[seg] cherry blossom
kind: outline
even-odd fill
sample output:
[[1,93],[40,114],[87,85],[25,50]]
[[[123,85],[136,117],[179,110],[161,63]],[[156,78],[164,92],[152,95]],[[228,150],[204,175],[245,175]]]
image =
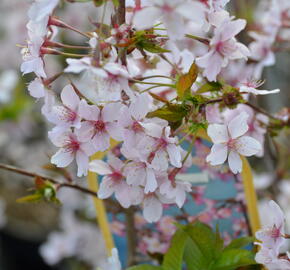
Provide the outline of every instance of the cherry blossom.
[[92,146],[91,142],[85,142],[80,140],[77,134],[70,131],[64,131],[55,129],[49,133],[49,137],[52,142],[55,146],[60,147],[56,154],[51,157],[51,163],[56,165],[58,167],[67,167],[75,158],[78,168],[77,176],[81,177],[83,175],[87,175],[89,164],[89,157],[95,152]]
[[151,223],[153,222],[157,222],[161,218],[163,211],[163,204],[166,203],[172,203],[173,201],[164,196],[157,192],[153,193],[150,193],[144,196],[143,204],[143,215],[146,220]]
[[79,116],[85,120],[81,124],[79,131],[79,136],[84,140],[89,140],[91,139],[96,151],[104,151],[108,149],[110,145],[110,136],[116,140],[122,140],[122,138],[118,125],[116,121],[118,118],[118,114],[122,106],[120,103],[113,103],[105,105],[101,110],[95,105],[88,105],[86,101],[82,99],[79,105]]
[[108,157],[108,164],[101,160],[95,160],[90,163],[90,170],[104,176],[102,180],[98,194],[99,198],[104,199],[109,198],[114,192],[116,197],[116,198],[124,208],[128,208],[132,205],[140,204],[143,198],[143,193],[141,188],[135,186],[131,186],[126,183],[125,178],[123,174],[123,170],[124,164],[121,160],[114,156],[111,153]]
[[93,64],[92,58],[86,57],[79,59],[72,59],[70,58],[66,59],[68,65],[64,71],[68,73],[79,73],[84,72],[82,76],[83,87],[94,88],[95,90],[93,94],[91,93],[83,92],[83,95],[88,97],[91,100],[95,102],[106,101],[119,101],[121,98],[121,93],[123,89],[129,97],[133,97],[134,95],[129,87],[128,83],[128,79],[130,76],[126,67],[116,62],[115,61],[117,57],[115,53],[113,53],[111,58],[104,63]]
[[265,90],[255,89],[257,88],[263,84],[264,83],[260,81],[248,80],[247,82],[243,83],[242,84],[240,87],[240,92],[244,93],[250,93],[256,95],[262,95],[275,94],[280,92],[280,89],[269,90]]
[[197,2],[190,1],[176,0],[155,0],[153,5],[144,8],[136,13],[133,19],[133,25],[138,29],[147,29],[152,27],[158,20],[162,20],[162,21],[167,29],[169,36],[173,39],[180,39],[184,37],[184,19],[193,20],[201,25],[203,24],[204,20],[204,8],[202,4]]
[[216,21],[217,25],[214,31],[214,35],[210,42],[210,47],[208,53],[196,59],[196,63],[202,68],[204,68],[203,75],[210,81],[215,81],[217,76],[220,72],[222,68],[227,66],[230,60],[245,58],[250,55],[249,51],[246,46],[236,41],[235,36],[239,33],[244,29],[246,25],[246,21],[241,19],[233,20],[227,15],[222,17],[224,19]]
[[259,142],[251,137],[245,135],[249,128],[247,122],[248,114],[243,112],[231,120],[228,125],[214,124],[210,124],[208,128],[208,134],[212,140],[214,144],[211,149],[211,153],[207,156],[206,160],[212,165],[216,165],[223,164],[228,157],[229,166],[232,172],[236,174],[242,171],[242,161],[239,155],[247,156],[251,156],[257,154],[261,150],[261,146]]
[[48,16],[52,14],[53,10],[55,9],[59,2],[59,0],[35,0],[35,1],[31,6],[28,12],[28,15],[30,19],[36,22],[39,22],[44,19]]
[[68,85],[63,88],[63,89],[61,93],[61,98],[62,104],[60,105],[56,104],[56,105],[52,107],[50,114],[48,116],[50,121],[59,126],[64,128],[69,127],[75,127],[80,128],[81,124],[81,119],[79,115],[79,111],[80,99],[79,97],[74,90],[75,89],[71,86],[73,85]]
[[35,98],[41,98],[45,96],[45,92],[46,92],[45,88],[41,79],[37,78],[36,78],[31,82],[30,82],[28,86],[28,90],[31,96]]
[[44,64],[41,51],[44,40],[43,38],[36,35],[33,35],[28,42],[28,47],[22,50],[23,58],[24,62],[21,65],[21,71],[23,74],[27,74],[33,72],[38,76],[41,77],[46,78],[47,76],[44,69]]
[[168,182],[164,182],[160,187],[160,193],[167,196],[168,198],[173,199],[174,199],[179,208],[180,208],[184,205],[186,198],[186,194],[191,191],[191,184],[189,183],[179,181],[175,181],[173,184],[171,181],[166,181]]
[[285,238],[283,236],[285,232],[284,230],[285,224],[285,218],[284,214],[280,208],[278,204],[277,205],[274,201],[270,201],[268,211],[269,211],[269,215],[271,215],[272,222],[266,227],[265,227],[256,233],[256,238],[260,241],[262,242],[262,248],[266,247],[267,248],[272,249],[278,252],[280,248],[283,244],[285,242]]

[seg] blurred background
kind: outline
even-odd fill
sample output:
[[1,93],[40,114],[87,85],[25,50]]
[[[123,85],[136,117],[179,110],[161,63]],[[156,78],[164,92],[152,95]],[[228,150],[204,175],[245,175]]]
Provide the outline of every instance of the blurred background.
[[[35,204],[24,204],[15,202],[18,198],[27,195],[27,191],[33,186],[33,179],[5,171],[0,169],[0,270],[33,269],[89,269],[93,266],[101,265],[105,257],[101,235],[94,222],[95,218],[91,198],[74,191],[63,189],[58,196],[63,203],[62,206],[43,202]],[[47,138],[47,132],[50,128],[40,113],[40,104],[27,94],[26,86],[32,77],[28,76],[22,77],[19,70],[22,60],[18,44],[25,45],[26,33],[27,11],[31,1],[25,0],[0,0],[0,128],[0,162],[17,166],[33,172],[37,172],[57,177],[60,172],[49,165],[49,159],[55,150]],[[252,158],[254,166],[256,185],[260,199],[261,217],[266,210],[265,201],[270,198],[276,199],[285,211],[290,225],[290,148],[289,131],[284,131],[274,140],[266,138],[266,151],[264,159]],[[261,106],[269,112],[276,113],[284,107],[289,106],[290,66],[290,54],[286,51],[277,53],[277,62],[275,66],[266,68],[263,76],[266,80],[265,89],[281,88],[281,94],[262,97],[253,101]],[[59,12],[63,20],[82,29],[89,29],[89,18],[97,19],[96,9],[89,8],[91,3],[63,5]],[[231,8],[237,17],[246,18],[250,24],[254,24],[253,8],[257,4],[255,0],[239,1],[233,1]],[[48,69],[53,69],[55,73],[63,67],[64,63],[62,58],[50,57]],[[80,43],[80,36],[66,32],[61,34],[61,39],[69,44]],[[60,173],[72,176],[76,175],[73,168],[72,172],[64,171]],[[79,179],[80,184],[84,184],[84,179]],[[59,82],[59,89],[62,89],[62,82]],[[243,37],[246,43],[248,37]],[[238,6],[235,2],[242,2]]]

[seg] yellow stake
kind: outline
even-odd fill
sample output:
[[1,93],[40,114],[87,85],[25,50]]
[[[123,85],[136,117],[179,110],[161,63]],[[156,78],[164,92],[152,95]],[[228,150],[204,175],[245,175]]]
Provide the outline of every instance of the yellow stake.
[[257,204],[257,198],[254,186],[252,173],[251,168],[248,161],[245,157],[242,157],[243,167],[242,173],[241,174],[243,182],[246,201],[247,203],[247,207],[251,229],[254,236],[257,231],[261,228],[261,227],[258,209]]
[[[108,256],[111,256],[111,252],[114,247],[113,237],[112,236],[106,212],[105,206],[102,200],[97,198],[98,197],[93,197],[93,200],[96,212],[97,220],[100,229],[104,239],[107,251]],[[95,192],[99,191],[98,190],[98,177],[96,173],[92,172],[89,171],[88,174],[87,179],[88,187]],[[91,157],[91,160],[100,159],[101,159],[105,156],[106,152],[99,152],[97,153]]]

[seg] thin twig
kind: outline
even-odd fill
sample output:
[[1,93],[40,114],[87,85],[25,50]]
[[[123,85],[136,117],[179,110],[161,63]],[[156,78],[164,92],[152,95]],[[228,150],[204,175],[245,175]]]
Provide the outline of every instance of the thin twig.
[[93,191],[84,187],[79,186],[75,184],[69,183],[60,182],[50,177],[25,170],[20,168],[5,164],[1,163],[0,164],[0,169],[5,169],[3,170],[9,171],[23,175],[34,178],[37,177],[41,178],[50,182],[56,185],[58,189],[64,187],[65,187],[81,191],[81,192],[97,197],[97,193],[96,193]]

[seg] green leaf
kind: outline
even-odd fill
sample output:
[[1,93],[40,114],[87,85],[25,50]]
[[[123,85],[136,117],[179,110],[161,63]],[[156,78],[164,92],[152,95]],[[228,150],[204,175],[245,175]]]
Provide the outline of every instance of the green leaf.
[[188,225],[185,230],[193,241],[197,246],[201,252],[202,254],[207,260],[209,262],[214,259],[214,252],[216,239],[216,235],[215,234],[210,227],[200,222],[197,222],[192,225]]
[[28,195],[20,198],[15,201],[18,203],[27,203],[38,202],[42,200],[42,195],[40,193],[36,193],[34,194]]
[[218,82],[207,82],[207,83],[201,86],[196,92],[198,94],[206,93],[207,92],[218,91],[222,89],[222,84]]
[[145,50],[152,53],[163,53],[170,52],[170,51],[163,48],[158,45],[152,41],[147,40],[143,39],[145,40],[140,41],[135,45],[140,48],[140,47]]
[[254,255],[253,252],[247,250],[239,249],[231,249],[229,250],[224,250],[221,255],[215,262],[212,266],[210,270],[235,270],[239,267],[240,267],[257,264],[254,259]]
[[182,268],[183,260],[183,256],[185,247],[188,237],[188,236],[182,229],[178,229],[180,230],[177,230],[173,237],[172,237],[169,250],[167,252],[164,257],[163,264],[162,264],[165,269],[176,270],[181,270]]
[[182,100],[186,97],[189,96],[190,96],[190,91],[191,87],[196,80],[198,73],[198,68],[195,63],[193,63],[190,68],[189,72],[180,76],[176,84],[177,94],[179,99]]
[[237,249],[242,248],[254,242],[255,238],[253,237],[241,237],[243,238],[233,239],[228,246],[226,246],[224,250]]
[[208,263],[207,259],[202,253],[202,252],[194,241],[190,238],[188,238],[185,249],[184,256],[184,260],[186,264],[188,270],[199,270],[203,269],[204,270],[208,269]]
[[134,266],[127,269],[128,270],[166,270],[161,266],[157,266],[146,264],[141,264],[143,265]]
[[157,117],[166,120],[170,122],[178,122],[182,120],[188,113],[188,110],[186,106],[178,104],[170,104],[147,114],[147,117],[150,118]]

